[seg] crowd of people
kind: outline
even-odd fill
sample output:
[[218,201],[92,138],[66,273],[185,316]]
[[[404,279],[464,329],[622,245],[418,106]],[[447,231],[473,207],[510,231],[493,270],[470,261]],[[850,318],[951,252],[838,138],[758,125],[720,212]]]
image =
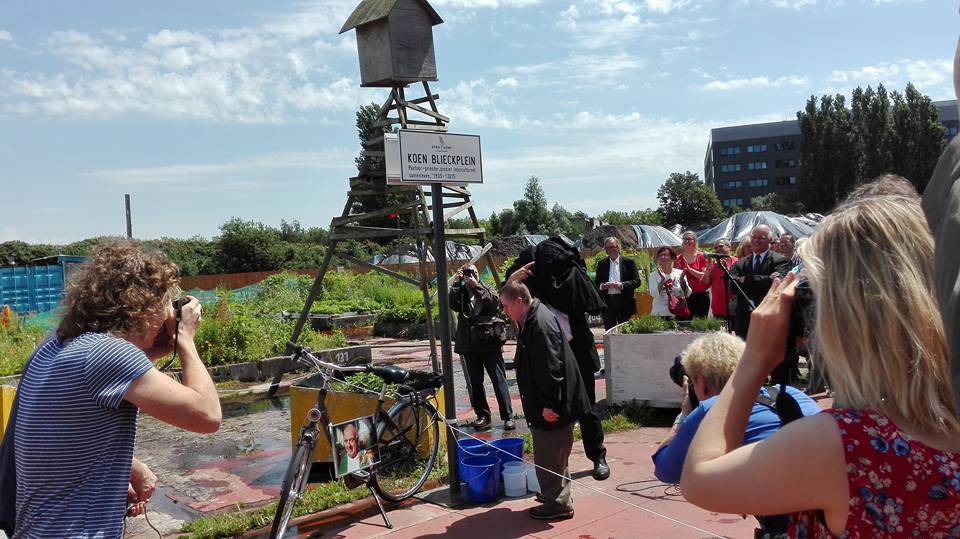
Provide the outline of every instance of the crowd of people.
[[[711,257],[699,249],[695,232],[683,232],[680,253],[662,246],[647,280],[654,315],[684,318],[711,316],[728,321],[728,330],[699,337],[680,354],[683,379],[681,412],[653,458],[657,479],[679,485],[686,500],[711,511],[757,516],[759,537],[960,537],[960,237],[960,136],[945,150],[921,200],[908,181],[888,175],[855,189],[803,243],[758,224],[734,255],[729,240],[717,240]],[[193,344],[202,309],[195,297],[180,298],[177,267],[164,255],[124,240],[99,246],[69,281],[60,326],[37,347],[26,364],[0,454],[0,529],[20,537],[120,537],[125,516],[141,514],[156,489],[157,476],[133,455],[139,411],[185,430],[209,434],[218,430],[222,414],[216,389]],[[484,389],[484,372],[491,378],[504,430],[516,428],[501,350],[508,331],[499,311],[517,325],[516,377],[525,419],[530,428],[541,493],[529,516],[547,521],[574,517],[569,465],[577,422],[596,480],[610,477],[594,385],[600,362],[586,316],[601,314],[607,330],[635,315],[634,292],[643,281],[634,261],[621,255],[620,241],[609,237],[592,281],[578,252],[556,237],[520,254],[498,292],[486,287],[473,264],[460,268],[450,292],[450,308],[457,312],[456,350],[462,358],[477,430],[489,429],[492,420]],[[798,350],[826,372],[834,407],[824,411],[807,395],[793,386]],[[360,468],[370,428],[350,423],[340,429],[340,474]],[[814,299],[806,333],[795,333],[797,292],[807,286]],[[181,358],[181,381],[162,374],[152,362],[174,352]],[[960,99],[960,46],[955,61],[955,82]]]

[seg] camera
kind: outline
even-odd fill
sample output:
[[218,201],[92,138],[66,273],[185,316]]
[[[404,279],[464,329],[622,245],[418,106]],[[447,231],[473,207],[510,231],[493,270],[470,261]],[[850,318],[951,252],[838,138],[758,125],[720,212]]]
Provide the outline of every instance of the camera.
[[178,323],[182,317],[182,310],[183,306],[189,303],[190,299],[186,297],[174,298],[172,302],[175,312],[175,316]]
[[[678,386],[683,387],[684,383],[684,378],[689,378],[682,364],[682,356],[679,355],[674,358],[673,365],[670,367],[669,372],[670,379]],[[692,379],[688,383],[688,396],[692,406],[694,407],[698,406],[699,402],[694,389],[694,385]]]
[[789,327],[789,338],[809,337],[811,327],[813,319],[814,296],[813,291],[806,277],[801,276],[796,288],[794,298],[792,303]]
[[476,280],[478,276],[477,274],[474,270],[468,269],[464,269],[466,270],[462,270],[462,275],[464,279],[468,277],[472,277]]

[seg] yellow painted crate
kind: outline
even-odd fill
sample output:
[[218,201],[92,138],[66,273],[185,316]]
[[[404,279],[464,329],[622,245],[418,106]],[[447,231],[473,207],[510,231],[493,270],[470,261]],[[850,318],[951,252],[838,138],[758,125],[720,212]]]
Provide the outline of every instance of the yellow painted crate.
[[16,390],[13,386],[4,385],[0,387],[0,439],[1,441],[6,428],[12,408]]
[[[360,417],[374,415],[377,404],[377,395],[328,391],[325,402],[332,424],[336,424]],[[291,447],[295,448],[298,441],[301,427],[305,424],[308,411],[315,406],[319,389],[311,386],[312,377],[302,382],[303,385],[290,386],[290,397]],[[314,454],[314,462],[333,462],[331,443],[327,437],[329,433],[323,433],[318,441]],[[420,457],[427,458],[432,443],[431,436],[421,441],[420,448]],[[443,405],[443,391],[441,387],[432,403],[436,408]],[[439,425],[440,446],[445,445],[444,426],[442,421]],[[386,411],[394,403],[393,399],[387,398],[383,404]]]

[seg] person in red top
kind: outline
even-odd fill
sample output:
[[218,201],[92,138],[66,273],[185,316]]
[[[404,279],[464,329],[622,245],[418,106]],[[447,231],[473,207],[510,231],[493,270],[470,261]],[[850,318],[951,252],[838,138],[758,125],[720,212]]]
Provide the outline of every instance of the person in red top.
[[698,249],[697,236],[695,232],[689,230],[683,232],[681,253],[676,258],[675,267],[683,271],[692,292],[687,299],[691,317],[700,318],[706,318],[710,307],[709,284],[702,281],[704,270],[706,269],[708,260],[704,253]]
[[[730,289],[724,273],[719,267],[716,259],[708,258],[708,262],[703,274],[701,281],[709,286],[711,293],[711,302],[710,306],[712,314],[715,318],[727,320],[728,328],[732,330],[735,313],[729,309],[730,301],[734,299],[735,295]],[[715,242],[715,250],[717,254],[728,256],[721,259],[721,263],[728,269],[739,259],[731,254],[731,246],[729,241],[721,238]]]
[[736,514],[789,515],[788,536],[807,538],[957,537],[960,533],[960,422],[950,380],[945,331],[934,296],[934,241],[916,197],[870,195],[844,202],[831,213],[800,248],[806,277],[815,298],[811,341],[814,357],[822,361],[834,393],[834,409],[793,421],[764,441],[742,446],[745,426],[762,383],[783,358],[795,291],[800,278],[792,271],[782,280],[778,278],[753,314],[745,350],[731,377],[703,421],[685,459],[680,486],[687,500],[707,510]]

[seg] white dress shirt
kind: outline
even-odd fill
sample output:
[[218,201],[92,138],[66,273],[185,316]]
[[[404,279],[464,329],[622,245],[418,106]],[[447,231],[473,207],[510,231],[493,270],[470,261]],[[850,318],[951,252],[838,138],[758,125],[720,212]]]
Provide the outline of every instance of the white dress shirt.
[[[615,283],[620,282],[620,256],[616,260],[610,259],[610,263],[608,279],[607,283]],[[614,287],[610,287],[606,289],[607,294],[612,295],[621,294],[621,289]]]

